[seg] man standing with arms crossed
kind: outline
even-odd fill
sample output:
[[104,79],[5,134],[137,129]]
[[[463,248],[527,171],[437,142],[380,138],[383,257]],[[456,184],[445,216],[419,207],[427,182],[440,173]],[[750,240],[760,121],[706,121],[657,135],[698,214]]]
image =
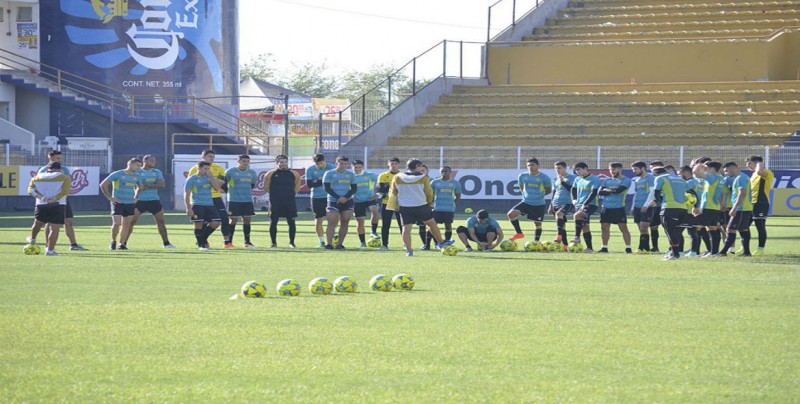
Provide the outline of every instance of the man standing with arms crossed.
[[363,171],[365,168],[362,160],[354,160],[353,165],[353,171],[355,175],[357,190],[354,196],[354,211],[357,222],[357,232],[360,242],[360,248],[367,247],[366,240],[365,218],[368,210],[371,215],[372,237],[378,238],[376,232],[378,224],[378,196],[376,192],[377,186],[377,174]]
[[381,231],[382,245],[378,250],[388,250],[389,236],[392,223],[392,215],[396,218],[397,223],[402,234],[403,226],[401,220],[399,211],[393,210],[387,207],[389,199],[389,191],[394,177],[400,172],[399,167],[400,161],[398,157],[393,157],[388,160],[389,170],[380,174],[378,178],[378,189],[381,196],[382,194],[381,209]]
[[552,192],[552,183],[550,178],[544,174],[539,172],[539,161],[535,158],[529,158],[527,162],[528,171],[519,175],[518,180],[518,185],[524,199],[509,211],[507,215],[517,234],[510,237],[510,240],[516,240],[524,238],[518,219],[520,215],[527,215],[528,219],[533,220],[535,225],[535,243],[540,242],[542,231],[542,222],[545,214],[546,208],[545,196]]
[[[215,151],[210,150],[204,150],[201,154],[201,160],[210,163],[210,174],[221,181],[222,185],[219,189],[211,188],[212,198],[213,205],[220,211],[218,215],[221,221],[221,229],[223,237],[224,248],[235,248],[230,240],[229,217],[227,213],[227,208],[222,197],[222,192],[227,192],[225,189],[225,169],[221,166],[215,163]],[[191,176],[198,172],[197,166],[193,166],[190,170],[188,175]]]
[[196,174],[188,177],[184,187],[184,200],[186,208],[186,212],[190,219],[194,224],[194,232],[199,250],[204,251],[210,250],[208,243],[208,238],[220,225],[220,214],[213,201],[212,190],[221,191],[223,183],[223,181],[213,176],[210,172],[211,163],[204,161],[198,162],[193,170]]
[[225,180],[227,184],[228,210],[228,214],[230,222],[229,231],[229,239],[232,244],[238,218],[242,217],[244,240],[243,248],[255,248],[250,239],[251,227],[251,220],[255,213],[252,195],[252,190],[256,184],[257,176],[256,172],[250,168],[250,156],[246,154],[242,154],[237,159],[237,167],[233,167],[225,171]]
[[[103,194],[111,203],[112,226],[111,231],[112,241],[109,247],[110,250],[117,250],[117,236],[120,236],[119,250],[124,251],[128,250],[126,245],[130,234],[132,233],[132,226],[135,207],[142,184],[139,172],[143,162],[137,158],[132,158],[127,163],[126,169],[113,172],[101,182],[100,187]],[[113,185],[113,194],[108,188]]]
[[[340,155],[336,160],[337,165],[336,169],[326,172],[323,178],[323,182],[325,190],[328,195],[327,218],[328,222],[327,227],[327,243],[325,248],[329,249],[346,250],[343,244],[346,237],[349,225],[349,222],[352,217],[354,206],[353,196],[357,190],[355,174],[347,169],[349,165],[349,158]],[[340,225],[338,233],[338,244],[333,248],[333,239],[337,225]]]
[[276,158],[277,168],[268,172],[265,177],[264,190],[269,193],[270,209],[270,230],[271,248],[277,248],[277,227],[280,217],[286,218],[289,231],[289,248],[296,248],[295,244],[297,208],[296,204],[295,195],[300,189],[300,175],[289,168],[287,155],[278,155]]
[[[460,200],[461,194],[461,187],[459,182],[451,177],[452,171],[449,166],[444,166],[440,168],[440,177],[432,181],[431,185],[434,195],[433,217],[437,224],[444,224],[445,227],[444,240],[452,240],[452,224],[454,220],[454,214],[456,207],[456,203]],[[430,249],[430,244],[433,238],[432,234],[428,230],[426,240],[426,249]]]
[[752,200],[752,191],[750,179],[743,173],[739,169],[735,162],[728,162],[723,167],[731,178],[732,196],[732,205],[729,214],[730,219],[727,225],[727,236],[724,248],[720,251],[719,256],[726,256],[735,243],[737,231],[741,234],[741,242],[743,251],[742,256],[747,257],[751,256],[750,247],[751,234],[749,229],[752,218],[753,209]]
[[[70,250],[75,251],[86,251],[87,249],[78,244],[75,236],[74,227],[73,212],[68,200],[67,201],[65,207],[65,219],[64,223],[65,233],[70,241],[71,245]],[[51,150],[48,154],[48,165],[40,167],[37,173],[42,174],[46,173],[49,163],[56,162],[60,163],[60,171],[69,177],[71,174],[69,168],[63,165],[63,156],[61,152],[57,150]]]
[[162,239],[163,248],[168,249],[173,249],[176,247],[169,242],[165,223],[163,207],[157,190],[165,187],[165,179],[161,170],[155,168],[156,162],[156,158],[151,155],[145,155],[142,160],[144,165],[139,172],[142,183],[140,192],[135,206],[133,218],[129,230],[132,232],[142,213],[151,213],[156,223],[158,231]]
[[622,164],[618,162],[614,162],[609,165],[609,169],[611,176],[602,181],[598,194],[602,197],[601,204],[601,213],[600,217],[602,245],[598,253],[608,253],[608,245],[610,238],[610,228],[612,224],[616,224],[619,228],[626,246],[624,251],[628,254],[632,253],[630,233],[627,226],[627,218],[625,208],[625,200],[628,190],[632,183],[630,179],[622,174]]
[[71,187],[71,178],[62,172],[62,168],[59,162],[52,162],[47,165],[45,173],[37,174],[31,181],[28,188],[28,193],[36,199],[36,206],[34,212],[35,221],[28,239],[28,243],[35,244],[35,238],[42,227],[46,225],[46,256],[59,256],[55,249],[61,225],[65,222],[66,200]]
[[575,244],[580,244],[582,232],[586,247],[583,253],[593,253],[592,242],[592,237],[590,227],[590,217],[597,211],[597,196],[600,185],[600,179],[596,176],[590,173],[587,163],[582,162],[574,164],[573,169],[578,177],[576,178],[573,186],[574,204],[576,211],[574,215],[575,227],[575,238],[571,241]]
[[[651,224],[655,213],[655,208],[645,204],[654,186],[654,176],[646,171],[647,165],[644,161],[638,161],[630,164],[634,175],[633,179],[634,193],[632,212],[634,220],[639,229],[639,245],[635,253],[638,254],[650,254],[650,244]],[[657,234],[657,227],[654,233]]]
[[752,195],[751,202],[753,205],[753,221],[758,233],[758,248],[752,255],[763,255],[767,239],[766,222],[770,207],[770,193],[774,180],[774,173],[765,167],[762,156],[749,156],[746,161],[746,166],[753,172],[750,178]]
[[573,186],[576,175],[567,173],[567,163],[564,161],[558,161],[553,165],[557,175],[553,180],[553,196],[549,210],[555,217],[557,224],[557,235],[555,239],[555,243],[562,243],[565,250],[568,244],[566,226],[568,215],[574,214],[574,207],[572,204],[572,199],[571,190]]
[[322,180],[326,172],[335,169],[335,165],[327,163],[324,154],[318,153],[312,157],[314,164],[306,169],[305,174],[306,183],[310,190],[311,208],[315,218],[315,228],[321,249],[326,247],[326,238],[323,229],[323,221],[327,215],[327,195]]

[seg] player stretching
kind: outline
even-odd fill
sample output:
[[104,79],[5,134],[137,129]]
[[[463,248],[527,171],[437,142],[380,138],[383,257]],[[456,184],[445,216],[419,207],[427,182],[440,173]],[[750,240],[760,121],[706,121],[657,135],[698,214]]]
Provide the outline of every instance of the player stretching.
[[415,159],[410,159],[407,163],[407,171],[394,176],[390,189],[390,203],[386,208],[399,210],[403,227],[402,237],[408,256],[413,256],[413,251],[411,245],[411,235],[412,227],[417,221],[421,221],[427,226],[437,243],[435,248],[440,249],[448,245],[453,244],[453,240],[444,240],[433,217],[431,207],[434,195],[430,185],[430,178],[421,172],[422,161]]
[[508,218],[517,233],[509,238],[512,240],[516,240],[524,238],[519,222],[518,217],[524,214],[530,220],[534,220],[535,230],[535,242],[539,243],[542,233],[542,223],[546,208],[545,196],[552,192],[552,183],[550,178],[546,175],[539,172],[539,161],[535,158],[528,158],[527,163],[528,171],[518,176],[518,185],[523,197],[522,201],[511,209],[507,214]]
[[600,179],[596,176],[590,173],[587,163],[582,162],[574,164],[573,169],[578,177],[575,180],[573,187],[573,194],[575,198],[573,205],[575,206],[576,211],[574,215],[575,225],[575,238],[571,241],[575,244],[580,244],[581,236],[581,232],[587,248],[582,252],[587,253],[593,253],[592,244],[592,237],[590,227],[590,217],[597,211],[597,196],[600,185]]
[[490,251],[499,245],[505,237],[499,224],[495,219],[490,217],[488,212],[482,209],[468,219],[465,226],[459,226],[456,230],[459,238],[465,246],[464,252],[471,252],[472,248],[468,241],[470,240],[476,243],[479,250]]
[[610,228],[611,224],[617,224],[619,228],[626,246],[625,253],[632,254],[630,233],[627,227],[627,218],[625,208],[625,200],[628,190],[631,186],[631,180],[622,174],[622,164],[618,162],[614,162],[609,165],[609,169],[611,176],[602,181],[601,186],[598,191],[598,195],[602,196],[601,205],[601,214],[600,218],[601,228],[602,246],[598,253],[608,253],[608,243],[610,239]]
[[[204,150],[201,154],[201,159],[210,164],[210,175],[220,180],[221,185],[220,189],[211,188],[212,202],[219,212],[218,215],[221,221],[221,230],[224,244],[224,248],[233,248],[234,246],[230,241],[229,218],[227,212],[227,208],[222,197],[222,192],[227,192],[225,189],[225,169],[221,166],[214,163],[215,159],[215,152],[212,150]],[[189,176],[197,174],[198,166],[193,166],[188,173]]]
[[366,236],[365,221],[367,210],[371,215],[372,237],[378,239],[377,233],[378,219],[379,215],[378,208],[378,201],[379,197],[376,192],[377,186],[377,175],[364,171],[364,162],[361,160],[354,160],[353,165],[353,169],[356,180],[357,190],[354,196],[354,211],[357,222],[357,232],[360,242],[360,247],[366,247]]
[[391,225],[393,215],[397,222],[399,228],[402,234],[403,227],[399,211],[389,209],[387,206],[389,198],[389,190],[394,177],[400,172],[399,168],[400,160],[396,157],[392,157],[388,161],[389,170],[380,174],[378,178],[378,184],[379,192],[382,196],[381,207],[381,231],[382,245],[379,250],[388,250],[389,237]]
[[161,170],[155,168],[156,162],[156,158],[150,154],[143,157],[143,166],[139,173],[142,183],[142,190],[139,194],[135,207],[133,218],[129,228],[131,232],[137,223],[142,213],[151,213],[156,223],[158,231],[162,239],[163,248],[168,249],[176,248],[169,241],[165,223],[163,207],[157,190],[165,187],[165,179]]
[[343,244],[348,231],[349,222],[353,214],[354,204],[353,196],[357,190],[355,174],[347,169],[349,165],[349,158],[340,155],[336,160],[336,169],[326,172],[323,178],[324,189],[328,195],[327,218],[328,222],[326,235],[327,239],[326,249],[334,249],[332,243],[333,237],[336,232],[336,226],[340,225],[338,233],[339,239],[335,249],[340,250],[346,249]]
[[[86,251],[87,249],[78,244],[77,241],[74,229],[73,211],[67,198],[67,201],[65,207],[65,218],[64,225],[65,233],[70,241],[71,245],[70,250],[75,251]],[[38,169],[37,174],[46,174],[49,163],[56,162],[60,163],[60,171],[69,177],[71,174],[69,168],[63,165],[63,156],[61,152],[57,150],[51,150],[48,154],[48,165],[43,166]],[[46,231],[50,232],[46,227]]]
[[752,194],[751,202],[753,205],[753,220],[758,233],[758,248],[752,255],[763,255],[767,240],[766,221],[770,207],[770,193],[774,180],[774,173],[765,167],[763,158],[759,156],[749,156],[746,161],[746,166],[753,172],[750,179]]
[[319,243],[320,248],[326,248],[325,235],[323,229],[323,219],[325,219],[327,214],[327,194],[323,185],[323,177],[325,173],[336,168],[335,165],[327,163],[324,155],[320,153],[313,155],[314,165],[307,168],[305,172],[306,184],[310,189],[311,205],[315,220],[315,228]]
[[51,162],[46,167],[45,173],[40,173],[31,179],[27,192],[36,199],[34,214],[35,221],[27,241],[32,244],[36,243],[35,238],[42,227],[46,225],[46,256],[59,256],[55,249],[61,225],[65,223],[66,202],[71,186],[71,178],[63,172],[60,162]]
[[189,177],[186,182],[184,188],[184,200],[186,208],[186,212],[190,219],[194,224],[194,232],[200,251],[210,250],[208,243],[208,238],[220,225],[220,213],[213,200],[212,191],[221,192],[223,181],[217,178],[210,172],[211,163],[205,161],[201,161],[192,169],[196,174]]
[[[126,245],[129,237],[132,231],[132,226],[135,207],[141,187],[142,181],[139,171],[142,166],[142,160],[135,158],[131,158],[127,163],[126,169],[113,172],[101,182],[100,187],[102,192],[111,203],[112,226],[111,231],[112,241],[109,247],[110,250],[117,250],[117,237],[119,234],[119,250],[128,250]],[[113,183],[113,195],[110,191],[109,188]]]
[[265,190],[269,192],[270,206],[270,228],[271,248],[277,247],[276,239],[277,237],[277,225],[280,218],[285,217],[289,230],[289,248],[295,248],[296,225],[297,209],[295,196],[300,189],[300,176],[293,170],[289,169],[288,162],[288,157],[285,155],[277,155],[276,162],[279,167],[267,173],[265,177]]
[[695,225],[701,230],[705,230],[710,237],[711,249],[701,256],[704,258],[718,254],[720,245],[721,237],[719,228],[719,224],[721,217],[721,207],[724,203],[725,192],[721,176],[717,173],[721,167],[721,163],[708,161],[704,164],[697,164],[693,169],[694,175],[703,180],[703,187],[700,194],[700,203],[692,212],[695,219]]
[[250,168],[250,159],[249,155],[243,154],[238,157],[237,161],[238,165],[225,171],[225,180],[227,184],[227,188],[229,225],[229,241],[232,243],[239,216],[243,221],[244,248],[253,248],[250,238],[251,228],[251,220],[255,213],[252,195],[252,190],[256,183],[257,175],[255,171]]
[[[452,226],[456,204],[460,200],[461,194],[461,187],[459,182],[451,177],[452,172],[451,168],[447,166],[440,167],[440,177],[431,182],[431,187],[434,193],[433,217],[437,224],[444,224],[445,227],[444,240],[452,240]],[[433,238],[432,234],[428,230],[426,242],[426,249],[430,249],[430,244]]]
[[571,191],[576,175],[568,173],[567,168],[567,163],[563,161],[559,161],[554,164],[554,168],[557,174],[556,178],[553,179],[553,198],[549,209],[550,213],[554,215],[557,223],[557,235],[555,239],[555,243],[563,243],[565,251],[568,244],[568,238],[566,229],[567,217],[575,212],[572,203],[572,198]]
[[750,247],[750,242],[751,236],[749,228],[752,220],[753,207],[752,202],[752,191],[750,179],[745,174],[741,172],[738,166],[735,162],[728,162],[723,166],[732,180],[732,205],[729,214],[730,220],[727,226],[727,237],[724,248],[719,253],[720,256],[725,256],[733,246],[736,239],[737,230],[741,235],[741,242],[743,251],[742,256],[748,257],[751,256]]

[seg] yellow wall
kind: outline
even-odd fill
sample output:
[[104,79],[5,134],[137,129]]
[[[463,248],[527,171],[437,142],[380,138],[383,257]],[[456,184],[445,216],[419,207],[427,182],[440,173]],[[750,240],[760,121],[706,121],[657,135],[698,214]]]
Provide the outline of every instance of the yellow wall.
[[546,44],[522,46],[491,46],[489,53],[489,78],[492,84],[506,84],[509,71],[511,84],[629,83],[632,78],[641,83],[678,82],[749,81],[760,80],[796,80],[800,64],[800,32],[783,33],[770,41],[762,40],[745,42],[735,41],[671,43],[667,41],[656,43],[635,42],[588,45],[562,45]]

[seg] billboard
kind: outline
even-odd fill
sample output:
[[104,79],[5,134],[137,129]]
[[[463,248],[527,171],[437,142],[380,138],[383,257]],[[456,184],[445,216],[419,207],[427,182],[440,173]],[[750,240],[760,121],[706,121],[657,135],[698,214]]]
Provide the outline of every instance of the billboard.
[[223,0],[188,1],[184,0],[55,0],[40,3],[41,11],[42,62],[133,95],[158,93],[163,96],[194,95],[217,95],[225,93],[223,74],[222,23]]
[[[0,166],[0,196],[28,196],[28,187],[32,178],[36,175],[41,166]],[[71,174],[71,187],[69,196],[84,196],[99,195],[99,181],[100,171],[99,167],[69,167]]]

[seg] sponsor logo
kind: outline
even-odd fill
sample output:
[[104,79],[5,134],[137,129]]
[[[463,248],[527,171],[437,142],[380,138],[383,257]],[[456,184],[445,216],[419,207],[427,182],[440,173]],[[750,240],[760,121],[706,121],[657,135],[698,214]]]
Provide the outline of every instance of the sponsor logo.
[[265,195],[267,192],[265,189],[265,178],[268,171],[263,171],[258,174],[254,189],[253,187],[252,194],[257,197]]

